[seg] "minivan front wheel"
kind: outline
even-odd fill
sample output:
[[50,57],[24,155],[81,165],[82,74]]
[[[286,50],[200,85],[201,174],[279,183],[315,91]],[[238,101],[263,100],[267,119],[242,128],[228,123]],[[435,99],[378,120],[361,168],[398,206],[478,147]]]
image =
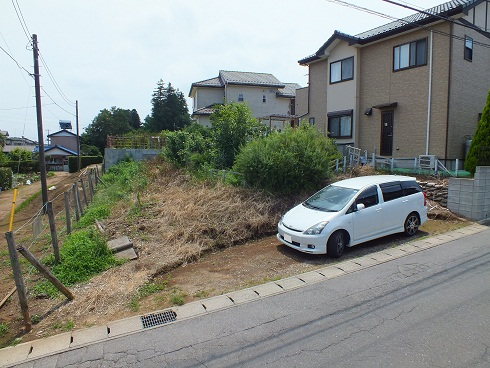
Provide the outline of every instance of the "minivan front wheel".
[[347,234],[343,231],[339,230],[332,234],[328,240],[327,245],[327,255],[335,258],[339,258],[343,253],[348,240]]
[[417,213],[414,212],[409,214],[405,221],[404,227],[404,231],[407,236],[413,236],[418,230],[419,225],[420,227],[420,220]]

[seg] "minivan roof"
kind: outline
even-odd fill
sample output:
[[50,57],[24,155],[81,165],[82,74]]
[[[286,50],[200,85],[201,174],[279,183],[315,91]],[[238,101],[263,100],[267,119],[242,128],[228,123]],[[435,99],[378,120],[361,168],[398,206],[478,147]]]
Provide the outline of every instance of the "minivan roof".
[[364,176],[342,180],[331,184],[331,185],[342,187],[356,189],[361,189],[369,185],[377,184],[394,181],[412,181],[417,180],[413,177],[404,176],[398,175],[373,175],[369,176]]

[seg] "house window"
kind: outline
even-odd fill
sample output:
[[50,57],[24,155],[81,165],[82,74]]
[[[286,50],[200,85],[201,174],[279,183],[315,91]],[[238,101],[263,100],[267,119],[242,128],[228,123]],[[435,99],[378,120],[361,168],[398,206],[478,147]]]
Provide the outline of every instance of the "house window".
[[262,98],[263,103],[266,103],[266,97],[267,96],[263,95],[263,100]]
[[243,102],[244,101],[244,97],[243,94],[238,94],[238,102]]
[[353,110],[346,110],[348,111],[343,111],[328,113],[328,136],[331,138],[352,138],[352,124]]
[[473,40],[471,37],[465,36],[465,41],[464,58],[465,60],[472,61],[473,51]]
[[336,83],[353,79],[354,71],[354,57],[350,57],[345,59],[330,63],[330,83]]
[[310,117],[309,120],[309,124],[310,126],[314,126],[315,122],[315,118],[314,117]]
[[395,71],[403,69],[425,65],[427,64],[427,39],[426,38],[408,43],[394,47],[393,52],[393,70]]

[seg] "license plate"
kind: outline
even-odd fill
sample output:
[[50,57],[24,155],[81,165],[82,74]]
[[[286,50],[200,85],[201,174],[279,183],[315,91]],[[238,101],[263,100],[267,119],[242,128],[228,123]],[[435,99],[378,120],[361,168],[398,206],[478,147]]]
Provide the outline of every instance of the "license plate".
[[292,239],[290,235],[284,234],[284,240],[287,242],[291,243],[292,241]]

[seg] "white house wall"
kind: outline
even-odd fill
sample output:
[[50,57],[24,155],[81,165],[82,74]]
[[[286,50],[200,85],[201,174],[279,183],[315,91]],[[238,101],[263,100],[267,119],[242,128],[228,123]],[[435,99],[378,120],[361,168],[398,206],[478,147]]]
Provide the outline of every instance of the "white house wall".
[[196,89],[195,97],[193,95],[193,107],[194,111],[201,108],[209,106],[213,104],[219,103],[223,103],[224,99],[224,88],[212,88],[200,87]]
[[[227,85],[226,90],[227,98],[227,102],[238,101],[239,94],[243,94],[244,101],[247,103],[251,110],[254,117],[258,118],[274,114],[278,114],[285,115],[289,113],[290,103],[290,98],[276,98],[277,88],[267,88],[254,86],[232,85]],[[266,103],[263,102],[263,96],[266,96]]]

